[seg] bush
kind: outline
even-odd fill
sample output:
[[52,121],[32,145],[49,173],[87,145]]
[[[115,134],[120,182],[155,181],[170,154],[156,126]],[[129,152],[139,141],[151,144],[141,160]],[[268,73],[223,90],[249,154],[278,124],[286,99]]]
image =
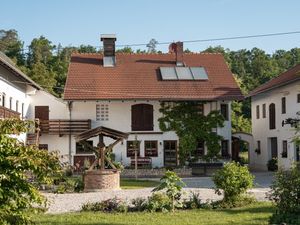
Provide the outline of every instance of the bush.
[[182,187],[186,185],[182,182],[182,181],[180,177],[178,177],[176,173],[172,171],[166,171],[165,175],[160,179],[160,183],[157,187],[153,189],[153,192],[161,191],[165,191],[165,192],[171,203],[171,208],[173,212],[176,206],[177,209],[178,208],[182,207],[181,202],[180,204],[181,194]]
[[103,212],[121,212],[123,213],[128,211],[128,207],[126,203],[116,198],[112,198],[114,199],[109,199],[101,202],[89,203],[87,203],[83,205],[81,210],[84,211]]
[[65,178],[61,180],[63,181],[59,183],[57,187],[54,191],[54,193],[62,194],[64,193],[68,193],[79,192],[83,191],[84,186],[83,182],[81,178],[75,178],[77,179],[71,178]]
[[254,176],[249,173],[248,167],[242,166],[238,163],[234,162],[230,162],[225,164],[223,168],[217,171],[213,177],[213,180],[216,186],[215,190],[217,194],[221,195],[223,189],[224,195],[223,201],[225,205],[231,206],[235,206],[245,198],[246,191],[253,186],[253,182]]
[[172,203],[168,196],[164,193],[154,193],[148,198],[148,202],[146,206],[146,209],[151,212],[167,212],[172,210]]
[[192,192],[189,199],[184,201],[183,204],[183,208],[186,209],[194,209],[203,208],[205,204],[201,202],[201,200],[198,193],[197,194],[193,192]]
[[131,203],[132,203],[132,208],[131,206],[130,211],[140,211],[138,212],[144,211],[146,210],[148,203],[146,199],[144,198],[135,198],[137,199],[133,199]]
[[[276,206],[276,212],[273,216],[271,220],[295,224],[299,224],[300,217],[299,219],[300,211],[300,170],[294,165],[291,170],[287,171],[280,170],[276,173],[275,178],[271,187],[271,192],[268,198],[274,202],[275,202]],[[289,218],[293,219],[294,222],[298,216],[298,223],[290,222]]]
[[277,171],[278,169],[278,162],[277,158],[272,158],[272,159],[268,161],[267,166],[268,170],[271,171]]

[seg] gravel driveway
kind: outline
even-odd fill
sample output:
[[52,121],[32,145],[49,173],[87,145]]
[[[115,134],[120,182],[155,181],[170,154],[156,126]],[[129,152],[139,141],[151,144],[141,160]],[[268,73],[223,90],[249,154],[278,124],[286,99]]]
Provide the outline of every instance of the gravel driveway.
[[[49,204],[48,213],[63,213],[70,212],[79,211],[84,203],[91,202],[95,202],[104,200],[116,197],[120,199],[129,201],[132,199],[139,197],[148,197],[151,193],[152,188],[145,188],[141,189],[123,190],[119,190],[111,191],[113,190],[88,193],[82,193],[62,194],[44,193],[43,195],[47,197]],[[221,199],[221,196],[216,195],[213,189],[209,188],[184,188],[186,198],[192,192],[198,193],[203,201],[210,200],[217,200]],[[249,191],[251,193],[255,196],[257,200],[262,201],[267,200],[265,196],[270,189],[268,188],[256,188]]]

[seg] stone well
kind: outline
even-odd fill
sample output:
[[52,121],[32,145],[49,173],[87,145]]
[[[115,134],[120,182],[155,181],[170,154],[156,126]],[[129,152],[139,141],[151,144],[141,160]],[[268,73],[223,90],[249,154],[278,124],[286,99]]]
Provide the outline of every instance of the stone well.
[[110,169],[112,170],[105,169],[107,170],[97,170],[85,171],[83,179],[84,181],[84,191],[87,192],[94,192],[102,190],[116,190],[120,189],[120,172],[117,170]]

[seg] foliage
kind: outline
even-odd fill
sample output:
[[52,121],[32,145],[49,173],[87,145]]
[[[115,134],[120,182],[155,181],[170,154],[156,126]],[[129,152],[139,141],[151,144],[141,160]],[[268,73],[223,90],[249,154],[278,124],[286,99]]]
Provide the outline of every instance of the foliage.
[[269,171],[277,171],[278,169],[278,162],[277,158],[274,158],[270,159],[267,163],[267,167]]
[[29,122],[23,121],[16,119],[0,120],[0,167],[1,171],[0,178],[0,223],[17,224],[24,224],[29,223],[29,219],[25,213],[35,205],[41,205],[45,203],[45,199],[40,194],[37,189],[30,181],[33,179],[39,183],[49,183],[52,181],[51,177],[60,170],[60,166],[57,154],[53,152],[42,151],[34,146],[26,146],[11,135],[12,134],[18,135],[19,134],[26,131],[30,124]]
[[146,204],[146,209],[151,212],[168,212],[172,210],[174,211],[173,206],[174,206],[171,201],[171,200],[167,194],[160,192],[156,193],[153,193],[148,199],[147,206]]
[[213,180],[216,186],[215,190],[217,194],[221,195],[223,190],[224,195],[223,202],[230,205],[234,205],[239,202],[243,199],[242,197],[246,192],[249,188],[253,187],[253,182],[254,176],[250,174],[249,170],[246,166],[242,166],[238,163],[235,162],[225,163],[224,167],[216,172],[213,177]]
[[180,177],[178,177],[176,173],[172,171],[166,171],[165,175],[160,179],[160,183],[157,187],[152,190],[154,192],[161,191],[165,191],[168,198],[169,198],[171,204],[171,208],[173,212],[175,208],[176,207],[180,207],[180,203],[181,193],[182,189],[185,184],[182,181]]
[[202,208],[207,204],[202,203],[201,199],[200,198],[199,193],[196,193],[192,192],[189,198],[190,199],[184,200],[183,204],[183,208],[186,209],[197,209]]
[[136,211],[141,212],[146,210],[147,208],[148,203],[147,199],[143,198],[136,198],[131,201],[132,207],[131,206],[130,211]]
[[221,115],[219,111],[211,111],[208,115],[204,115],[199,112],[199,106],[204,102],[184,102],[168,103],[162,102],[160,110],[162,116],[159,120],[159,126],[162,131],[175,131],[179,138],[179,153],[181,164],[183,164],[188,158],[190,154],[196,150],[197,142],[199,140],[205,140],[207,148],[207,153],[205,158],[207,161],[211,161],[217,159],[220,153],[220,146],[219,141],[221,140],[221,136],[217,135],[215,132],[211,132],[214,128],[223,126],[224,120],[223,116]]
[[65,193],[82,192],[84,188],[84,185],[81,177],[75,178],[68,178],[68,177],[59,182],[57,187],[54,191],[54,193],[62,194]]
[[232,131],[233,133],[238,132],[242,132],[251,133],[251,122],[250,118],[247,118],[243,115],[242,110],[242,102],[233,101],[231,105],[232,109],[231,118],[232,127]]
[[300,211],[300,170],[294,165],[291,170],[285,171],[281,169],[276,173],[275,178],[271,187],[271,192],[268,198],[273,201],[276,207],[276,211],[273,216],[271,220],[274,223],[280,223],[284,222],[290,224],[300,224],[300,217],[299,219]]
[[156,46],[158,43],[158,41],[152,38],[146,46],[148,49],[148,53],[156,53]]
[[102,212],[126,212],[128,211],[128,207],[126,203],[115,197],[115,198],[110,199],[100,202],[91,203],[87,203],[83,205],[81,211],[85,211]]

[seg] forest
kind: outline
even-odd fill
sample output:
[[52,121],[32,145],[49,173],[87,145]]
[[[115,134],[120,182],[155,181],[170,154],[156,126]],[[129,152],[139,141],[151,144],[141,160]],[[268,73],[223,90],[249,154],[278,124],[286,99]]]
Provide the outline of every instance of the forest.
[[[70,46],[63,46],[60,44],[55,45],[44,36],[37,37],[32,40],[29,46],[24,46],[24,42],[20,38],[16,30],[11,29],[9,30],[0,30],[0,50],[4,53],[26,74],[45,89],[58,97],[62,97],[71,53],[75,51],[81,53],[93,53],[100,52],[102,50],[90,45]],[[222,53],[244,95],[246,95],[255,88],[278,75],[282,72],[300,63],[300,48],[295,47],[289,50],[285,50],[279,49],[270,54],[259,48],[246,49],[242,49],[234,51],[220,46],[211,46],[200,52]],[[251,132],[251,124],[250,120],[251,116],[250,103],[250,98],[240,102],[232,102],[232,122],[233,132],[238,131]],[[157,40],[151,39],[144,49],[138,49],[135,51],[129,47],[119,48],[117,52],[137,53],[146,52],[153,52],[162,53],[156,50]],[[184,52],[191,52],[187,48]]]

